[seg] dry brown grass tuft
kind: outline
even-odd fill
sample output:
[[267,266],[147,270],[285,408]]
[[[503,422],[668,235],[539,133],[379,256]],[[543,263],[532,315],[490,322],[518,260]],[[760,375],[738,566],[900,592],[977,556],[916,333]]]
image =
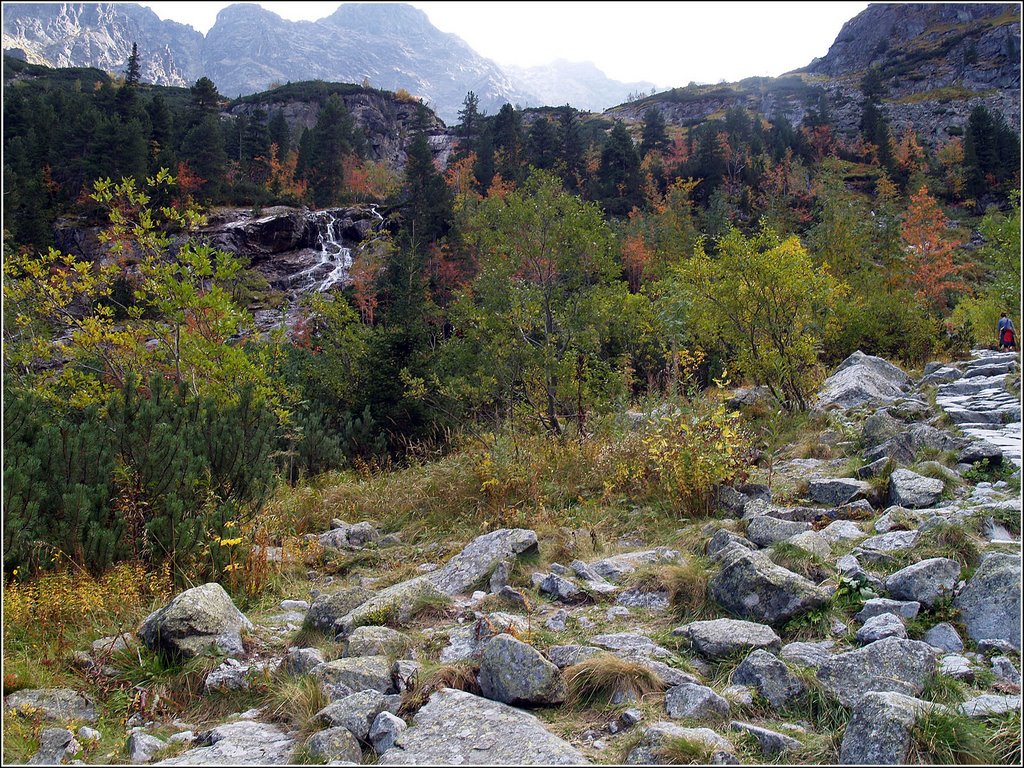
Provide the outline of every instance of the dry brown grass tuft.
[[457,662],[437,667],[429,671],[421,671],[413,681],[411,687],[404,692],[399,712],[403,716],[412,715],[425,705],[433,693],[444,688],[451,688],[479,695],[480,689],[477,680],[480,665],[470,662]]
[[664,691],[665,687],[660,678],[640,662],[623,659],[613,654],[598,654],[564,670],[569,690],[568,704],[576,706],[610,703],[618,699],[623,700],[632,697],[639,699],[647,695]]

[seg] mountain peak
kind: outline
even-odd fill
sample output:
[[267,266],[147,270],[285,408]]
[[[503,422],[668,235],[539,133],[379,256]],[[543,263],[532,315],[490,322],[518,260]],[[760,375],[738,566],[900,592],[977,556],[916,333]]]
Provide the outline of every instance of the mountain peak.
[[342,5],[332,14],[324,19],[325,22],[340,26],[371,30],[383,34],[391,34],[425,30],[434,28],[425,12],[410,5],[399,3],[348,3]]

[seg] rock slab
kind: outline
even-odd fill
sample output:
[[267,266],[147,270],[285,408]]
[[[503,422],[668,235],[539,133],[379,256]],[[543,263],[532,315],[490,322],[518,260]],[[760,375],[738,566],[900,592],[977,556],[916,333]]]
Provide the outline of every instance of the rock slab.
[[401,735],[398,745],[384,752],[379,761],[383,765],[588,765],[585,756],[569,743],[549,732],[538,719],[527,713],[497,702],[452,689],[442,689],[431,696],[428,702],[416,715],[411,726]]

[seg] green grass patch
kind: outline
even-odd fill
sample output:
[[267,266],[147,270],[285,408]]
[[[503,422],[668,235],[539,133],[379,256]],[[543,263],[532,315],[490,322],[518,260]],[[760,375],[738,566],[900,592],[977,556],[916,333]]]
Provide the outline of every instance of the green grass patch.
[[951,710],[933,709],[919,714],[912,730],[911,762],[927,764],[988,764],[992,762],[994,754],[989,742],[990,735],[983,724]]

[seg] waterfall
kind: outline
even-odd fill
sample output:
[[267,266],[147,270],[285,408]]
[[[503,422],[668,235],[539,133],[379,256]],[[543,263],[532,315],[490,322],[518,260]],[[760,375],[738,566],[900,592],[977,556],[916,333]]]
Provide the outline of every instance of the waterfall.
[[343,245],[340,230],[341,223],[330,210],[309,212],[306,217],[315,225],[317,231],[316,244],[313,250],[317,261],[313,265],[293,275],[289,282],[302,290],[324,292],[345,281],[352,263],[351,249]]

